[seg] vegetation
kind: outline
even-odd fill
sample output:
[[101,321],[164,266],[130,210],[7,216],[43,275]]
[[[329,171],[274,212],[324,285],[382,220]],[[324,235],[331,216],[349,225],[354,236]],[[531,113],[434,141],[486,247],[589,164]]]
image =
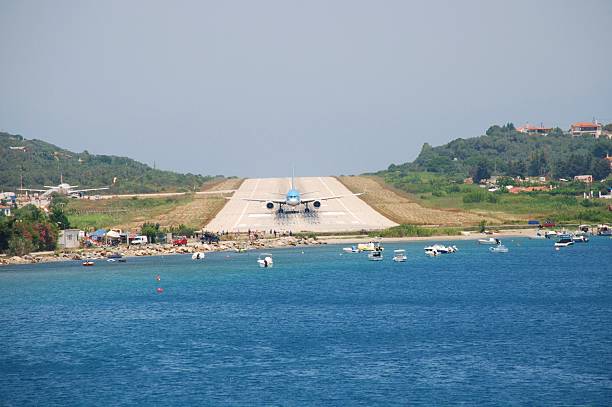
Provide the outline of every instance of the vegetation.
[[[604,159],[607,153],[612,154],[612,140],[606,138],[572,137],[565,134],[559,129],[555,129],[547,136],[532,136],[517,132],[511,123],[504,126],[491,126],[485,135],[469,139],[458,139],[439,147],[432,147],[425,143],[419,156],[414,162],[390,166],[387,170],[376,173],[385,183],[410,194],[413,200],[426,207],[440,209],[458,209],[478,213],[505,213],[518,215],[522,218],[549,218],[561,222],[612,222],[612,213],[608,209],[608,202],[581,199],[584,193],[606,193],[612,185],[609,162]],[[565,178],[571,182],[552,181],[553,190],[514,194],[508,194],[504,186],[516,184],[513,177],[547,176],[553,179]],[[476,185],[464,184],[464,179],[471,176],[475,183],[493,175],[498,176],[499,192],[490,192]],[[592,174],[595,180],[601,180],[590,185],[572,181],[574,175]]]
[[6,217],[0,214],[0,252],[7,253],[14,255],[24,255],[34,251],[55,250],[58,236],[58,226],[43,211],[32,205],[27,205],[19,209],[14,210],[12,217]]
[[188,174],[182,174],[155,169],[147,165],[125,157],[91,154],[87,152],[75,153],[39,140],[28,140],[18,135],[0,133],[0,188],[7,190],[19,188],[23,177],[23,186],[29,188],[40,188],[44,185],[57,185],[60,181],[60,174],[63,174],[64,182],[90,188],[110,186],[110,193],[139,193],[179,191],[183,192],[199,190],[204,183],[217,177]]
[[460,228],[455,228],[449,227],[439,228],[427,227],[412,225],[400,225],[383,230],[369,233],[370,236],[375,237],[429,237],[437,235],[459,235],[461,230]]
[[563,133],[561,129],[555,129],[546,136],[527,135],[516,131],[513,125],[510,123],[503,126],[492,125],[483,136],[467,139],[460,138],[438,147],[432,147],[426,143],[415,161],[399,165],[392,164],[385,173],[394,173],[401,176],[414,172],[428,172],[450,176],[458,180],[471,176],[477,182],[492,175],[524,176],[550,176],[554,178],[572,178],[576,175],[591,174],[598,180],[604,179],[610,174],[610,167],[605,158],[607,153],[612,154],[612,140],[605,138],[595,139],[591,137],[573,137]]

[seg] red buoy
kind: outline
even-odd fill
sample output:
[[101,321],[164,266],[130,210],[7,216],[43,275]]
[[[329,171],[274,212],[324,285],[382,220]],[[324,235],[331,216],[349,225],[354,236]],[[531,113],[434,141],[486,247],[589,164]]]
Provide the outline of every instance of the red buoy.
[[157,293],[163,293],[164,289],[160,287],[159,287],[156,289]]

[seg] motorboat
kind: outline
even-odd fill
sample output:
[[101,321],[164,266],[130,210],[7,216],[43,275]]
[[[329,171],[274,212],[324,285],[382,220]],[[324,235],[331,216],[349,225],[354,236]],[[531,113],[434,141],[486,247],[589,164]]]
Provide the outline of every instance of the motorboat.
[[425,249],[426,253],[428,251],[435,251],[439,254],[443,254],[454,253],[459,249],[455,246],[445,246],[441,244],[434,244],[434,245],[426,247]]
[[545,234],[545,238],[553,238],[558,236],[558,233],[555,231],[546,231]]
[[597,235],[602,236],[612,236],[612,228],[609,226],[605,224],[600,224],[602,225],[598,225],[597,230]]
[[577,243],[585,243],[589,241],[588,237],[583,234],[575,234],[572,238],[573,241]]
[[203,260],[205,257],[205,253],[201,252],[196,252],[192,254],[192,260]]
[[506,253],[509,251],[507,247],[502,244],[500,244],[489,248],[489,251],[496,253]]
[[397,249],[399,250],[394,250],[394,254],[393,261],[398,262],[404,262],[407,260],[407,256],[405,254],[405,250],[401,249]]
[[87,260],[82,263],[82,266],[94,266],[95,263],[93,261]]
[[544,239],[547,237],[541,234],[542,233],[537,232],[535,235],[531,236],[528,237],[528,238],[533,240],[540,239]]
[[359,251],[359,250],[356,246],[352,246],[350,247],[346,247],[341,250],[346,253],[358,253]]
[[556,247],[566,247],[574,244],[574,242],[571,236],[563,236],[553,245]]
[[383,260],[383,258],[382,251],[378,250],[374,250],[376,251],[371,251],[368,255],[368,260],[373,261],[379,261]]
[[439,255],[440,253],[432,246],[427,246],[429,247],[425,247],[425,254],[431,257],[434,257]]
[[372,242],[364,243],[359,243],[357,247],[358,251],[383,251],[384,249],[381,243],[377,241],[370,241]]
[[500,244],[500,243],[499,239],[492,237],[487,238],[489,239],[478,239],[478,244],[487,245],[496,245]]
[[261,253],[259,256],[257,261],[259,265],[259,267],[264,268],[269,268],[273,266],[273,261],[272,254],[268,253]]

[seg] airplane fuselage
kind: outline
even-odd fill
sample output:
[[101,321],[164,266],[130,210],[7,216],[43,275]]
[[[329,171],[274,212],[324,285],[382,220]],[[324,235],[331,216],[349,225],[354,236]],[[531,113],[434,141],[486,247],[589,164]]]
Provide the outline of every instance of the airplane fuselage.
[[296,189],[292,188],[287,192],[286,197],[286,204],[293,207],[297,206],[301,203],[301,199],[299,191]]

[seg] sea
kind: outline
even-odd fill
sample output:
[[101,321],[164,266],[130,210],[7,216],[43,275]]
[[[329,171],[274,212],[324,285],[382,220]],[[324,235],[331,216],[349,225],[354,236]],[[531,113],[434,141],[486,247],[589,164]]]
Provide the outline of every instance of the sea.
[[[0,267],[0,406],[100,405],[241,406],[576,405],[612,406],[612,238],[593,237],[590,242],[556,250],[551,240],[503,239],[509,253],[495,253],[473,241],[444,241],[459,248],[458,252],[431,258],[424,255],[425,242],[386,244],[383,262],[368,261],[366,254],[342,253],[342,246],[293,247],[269,251],[275,260],[273,268],[258,268],[257,253],[208,253],[203,261],[193,261],[189,255],[128,258],[126,263],[99,261],[91,268],[75,262]],[[405,248],[408,259],[405,263],[392,262],[392,250]]]

